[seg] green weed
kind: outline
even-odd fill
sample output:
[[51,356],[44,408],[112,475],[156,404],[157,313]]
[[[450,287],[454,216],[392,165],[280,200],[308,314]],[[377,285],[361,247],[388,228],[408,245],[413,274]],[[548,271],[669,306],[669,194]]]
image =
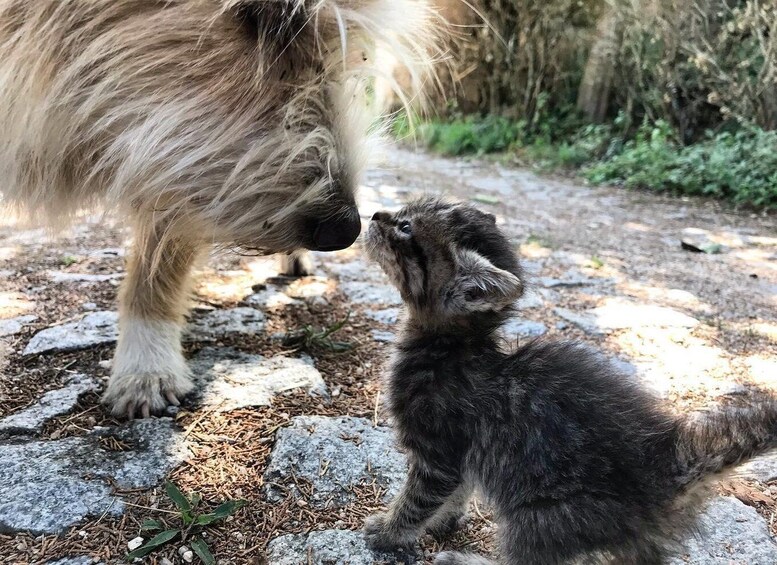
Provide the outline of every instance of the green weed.
[[235,500],[227,501],[218,506],[214,511],[206,513],[198,513],[197,509],[202,499],[198,493],[192,493],[188,496],[184,495],[173,483],[168,481],[165,485],[166,494],[173,502],[178,510],[177,518],[180,523],[179,527],[165,529],[166,525],[161,521],[154,519],[145,519],[141,526],[141,531],[151,534],[159,531],[146,541],[143,545],[127,554],[125,558],[129,561],[145,556],[177,539],[182,543],[188,542],[194,552],[205,565],[215,565],[216,561],[202,535],[205,528],[228,518],[248,503],[243,500]]

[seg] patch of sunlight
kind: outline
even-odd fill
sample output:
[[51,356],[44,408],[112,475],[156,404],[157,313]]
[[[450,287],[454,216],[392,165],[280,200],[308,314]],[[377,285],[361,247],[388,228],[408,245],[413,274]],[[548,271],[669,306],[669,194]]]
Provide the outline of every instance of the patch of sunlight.
[[748,329],[758,335],[766,338],[773,342],[773,343],[777,343],[777,324],[773,323],[756,323],[751,325]]
[[307,298],[320,297],[333,291],[335,287],[335,281],[323,277],[308,277],[297,280],[290,284],[286,290],[286,294],[294,298]]
[[690,391],[704,392],[711,395],[724,393],[734,385],[730,377],[734,372],[730,358],[724,350],[692,335],[689,330],[644,327],[632,332],[624,332],[613,339],[637,368],[637,373],[645,383],[663,394],[673,391],[681,392]]
[[218,303],[239,301],[252,293],[252,288],[257,282],[250,272],[242,271],[224,271],[219,273],[211,272],[206,272],[199,276],[196,286],[196,291],[197,295],[210,301]]
[[27,297],[20,293],[16,292],[0,292],[0,319],[6,319],[18,316],[33,309],[35,305]]
[[647,300],[670,306],[684,308],[689,308],[706,313],[712,313],[712,307],[692,293],[681,289],[658,287],[645,285],[638,282],[628,282],[622,287],[629,295],[642,300]]
[[627,222],[623,224],[623,228],[633,231],[636,231],[645,233],[652,232],[653,228],[644,224],[639,223],[635,222]]
[[777,389],[777,359],[763,355],[754,355],[746,358],[745,360],[748,370],[750,380],[755,385],[771,389]]

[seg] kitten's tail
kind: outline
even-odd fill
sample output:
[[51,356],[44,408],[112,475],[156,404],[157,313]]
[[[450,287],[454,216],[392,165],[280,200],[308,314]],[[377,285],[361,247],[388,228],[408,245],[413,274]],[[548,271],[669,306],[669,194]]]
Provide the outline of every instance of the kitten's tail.
[[680,477],[683,485],[687,485],[769,450],[777,447],[777,398],[760,399],[756,404],[743,408],[718,408],[700,415],[689,415],[678,422],[679,438],[677,452]]

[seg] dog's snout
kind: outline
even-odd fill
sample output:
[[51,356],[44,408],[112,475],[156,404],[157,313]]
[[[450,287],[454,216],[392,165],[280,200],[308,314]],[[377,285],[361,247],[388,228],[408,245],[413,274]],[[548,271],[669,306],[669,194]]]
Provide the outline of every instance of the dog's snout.
[[313,238],[316,250],[323,251],[334,251],[347,248],[355,242],[361,231],[361,220],[359,216],[358,211],[354,208],[345,215],[338,215],[323,220],[319,222],[314,232]]
[[391,215],[389,213],[380,211],[375,213],[372,217],[372,221],[381,222],[386,222],[390,220],[391,219]]

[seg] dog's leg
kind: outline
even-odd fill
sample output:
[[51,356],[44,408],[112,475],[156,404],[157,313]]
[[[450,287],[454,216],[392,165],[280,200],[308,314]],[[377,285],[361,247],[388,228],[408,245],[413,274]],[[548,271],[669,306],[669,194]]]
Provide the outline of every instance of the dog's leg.
[[181,346],[181,332],[187,307],[190,272],[204,246],[194,241],[162,238],[156,230],[143,227],[138,230],[120,296],[119,340],[113,363],[112,375],[103,399],[110,406],[114,415],[132,419],[137,415],[145,417],[163,410],[170,404],[179,405],[181,398],[193,388]]
[[311,259],[306,251],[297,251],[281,256],[279,271],[281,275],[293,277],[301,277],[313,274],[313,267]]

